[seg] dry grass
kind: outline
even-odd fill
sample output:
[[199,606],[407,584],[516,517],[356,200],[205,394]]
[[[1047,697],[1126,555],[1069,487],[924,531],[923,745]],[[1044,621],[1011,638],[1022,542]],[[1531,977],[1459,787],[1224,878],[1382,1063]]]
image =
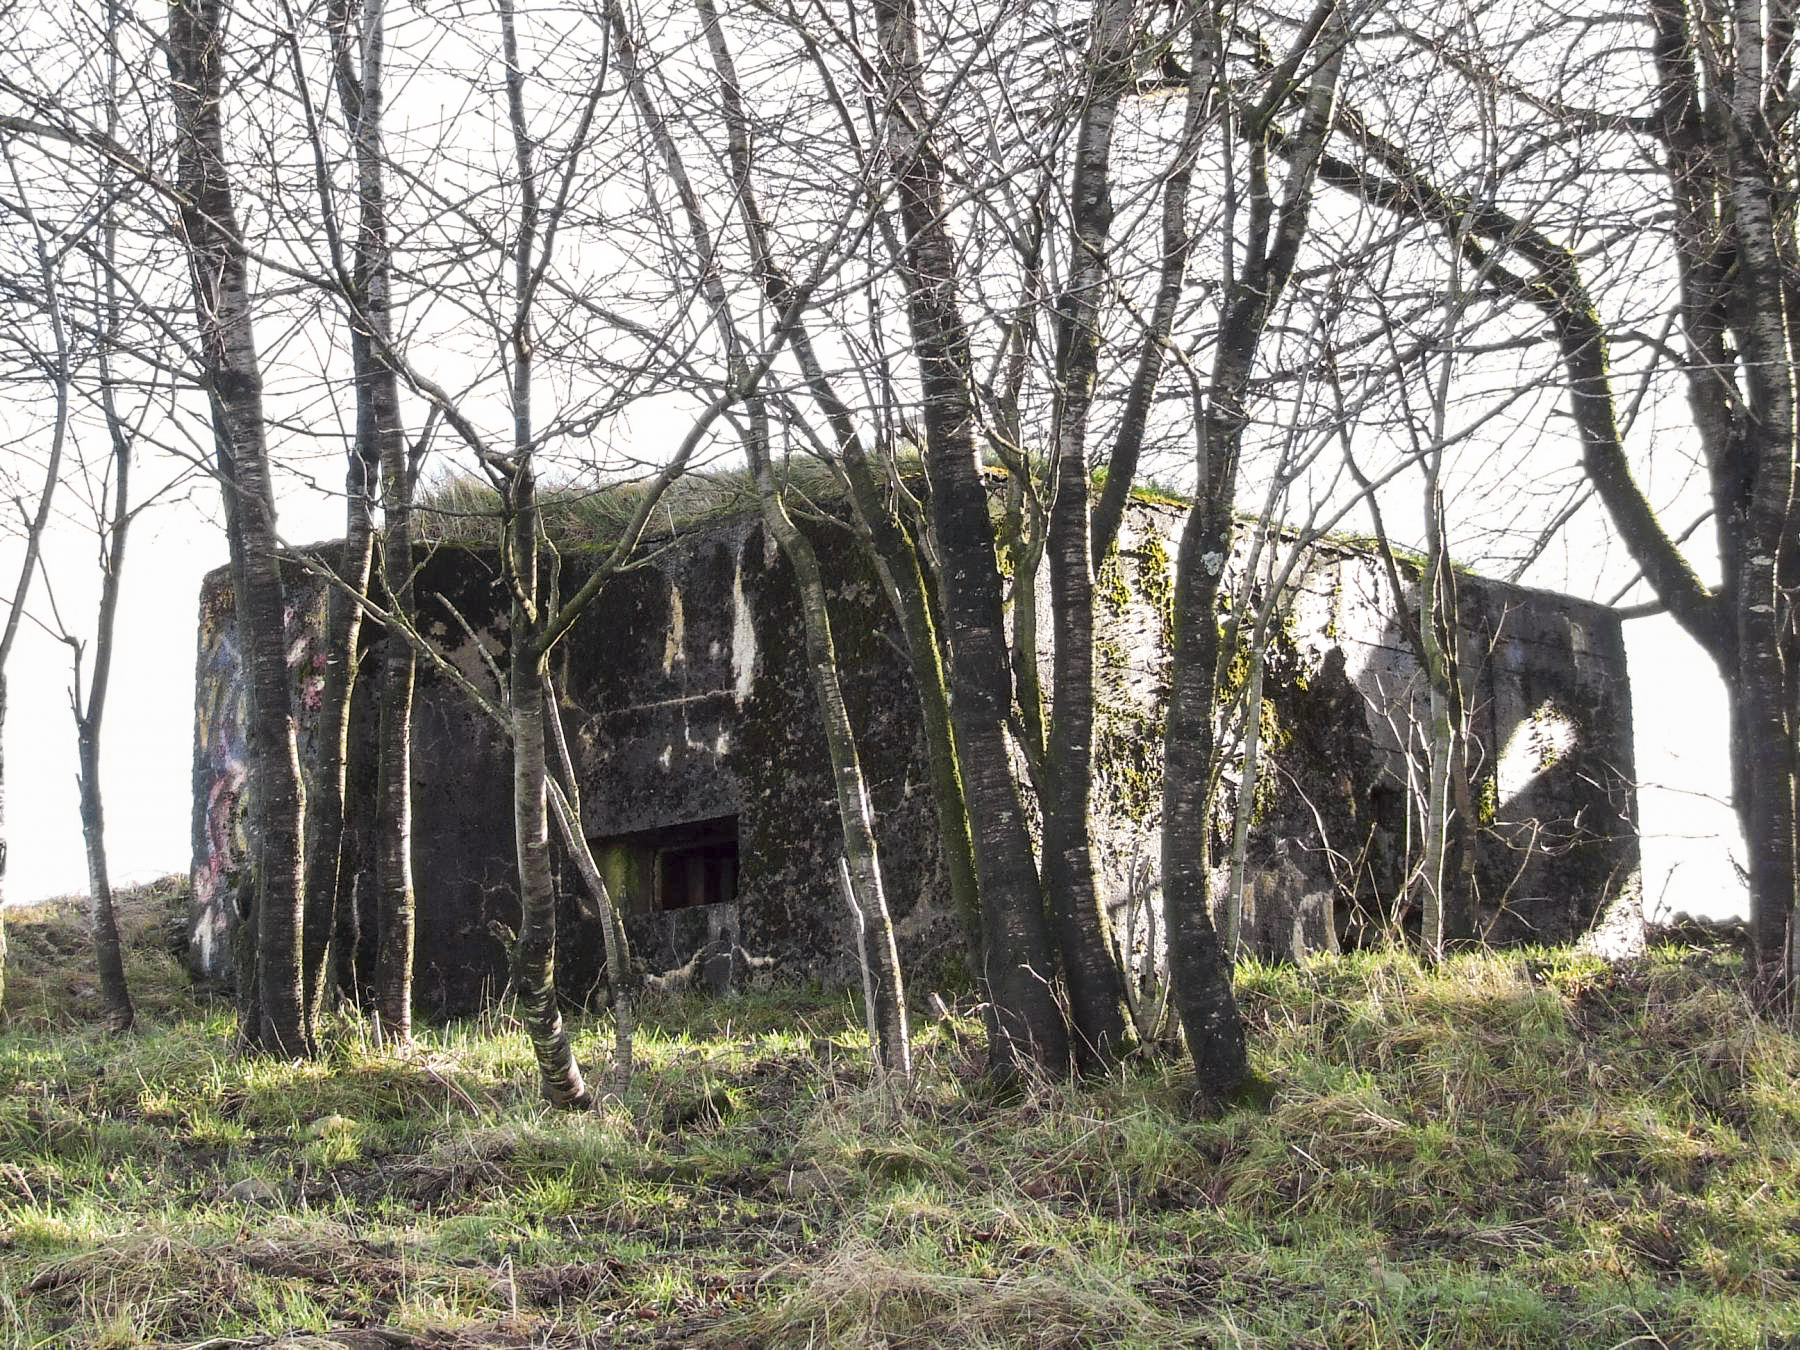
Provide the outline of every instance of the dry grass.
[[[545,532],[558,547],[571,551],[608,548],[635,516],[649,488],[648,479],[586,485],[567,485],[545,488],[539,496]],[[496,543],[501,525],[501,497],[485,480],[467,474],[441,479],[422,490],[414,510],[418,540],[482,547]],[[759,510],[759,501],[754,483],[743,469],[709,469],[686,474],[669,485],[647,527],[646,538],[652,540]],[[792,508],[803,509],[807,503],[841,503],[844,493],[832,469],[814,459],[798,456],[780,468]]]
[[1152,1307],[1132,1280],[1072,1259],[1052,1259],[989,1278],[926,1268],[867,1239],[855,1239],[834,1252],[821,1264],[793,1264],[770,1271],[770,1278],[791,1286],[785,1295],[767,1307],[711,1328],[701,1342],[710,1345],[937,1347],[955,1345],[977,1350],[1003,1346],[1068,1347],[1192,1344],[1197,1329],[1184,1328],[1178,1319]]
[[[1800,1041],[1749,1010],[1730,948],[1666,948],[1622,968],[1566,952],[1463,956],[1433,971],[1394,951],[1242,973],[1240,989],[1270,1103],[1211,1120],[1192,1115],[1183,1065],[1146,1060],[1095,1084],[1040,1083],[1001,1103],[979,1092],[973,1015],[919,1028],[919,1085],[901,1102],[870,1083],[858,1009],[842,994],[653,1001],[644,1011],[641,1079],[625,1108],[576,1118],[548,1113],[534,1100],[530,1052],[506,1017],[425,1030],[408,1055],[381,1052],[354,1019],[338,1022],[323,1063],[283,1065],[231,1057],[229,1012],[183,989],[135,1036],[111,1039],[83,1025],[81,915],[69,905],[18,917],[0,1064],[0,1343],[23,1346],[566,1347],[628,1344],[817,1346],[1678,1347],[1774,1350],[1800,1335]],[[177,890],[132,900],[133,970],[170,971],[159,918],[182,907]],[[597,1059],[609,1028],[577,1021],[577,1052]]]
[[[9,1025],[47,1030],[78,1026],[94,1016],[99,997],[89,925],[89,904],[85,897],[67,897],[27,906],[7,906],[5,913],[9,958],[5,972],[5,1012]],[[201,1007],[180,962],[185,943],[187,885],[183,878],[169,877],[142,886],[121,888],[114,898],[115,915],[127,961],[127,975],[140,1015],[156,1018],[191,1015]]]

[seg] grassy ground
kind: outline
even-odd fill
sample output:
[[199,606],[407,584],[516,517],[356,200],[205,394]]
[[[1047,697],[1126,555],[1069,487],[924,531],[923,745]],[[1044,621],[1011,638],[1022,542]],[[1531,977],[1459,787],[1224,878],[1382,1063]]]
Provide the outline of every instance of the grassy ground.
[[[1618,970],[1563,952],[1467,956],[1434,973],[1391,951],[1243,974],[1242,991],[1260,1069],[1277,1087],[1267,1108],[1193,1120],[1178,1065],[1143,1062],[1085,1089],[1051,1083],[1004,1103],[978,1095],[979,1024],[964,1015],[921,1027],[919,1088],[900,1105],[870,1087],[860,1017],[842,994],[660,1002],[646,1009],[642,1073],[628,1109],[571,1118],[538,1107],[525,1040],[506,1015],[426,1031],[408,1056],[379,1053],[351,1020],[335,1025],[326,1062],[291,1066],[232,1057],[230,1010],[194,995],[161,945],[163,894],[137,898],[127,914],[143,1028],[115,1041],[81,1025],[93,998],[73,906],[9,915],[8,1023],[0,1037],[0,1343],[35,1346],[548,1347],[629,1344],[759,1346],[1773,1347],[1800,1343],[1800,1042],[1747,1014],[1729,952],[1669,948]],[[607,1027],[579,1023],[578,1051],[596,1063]]]

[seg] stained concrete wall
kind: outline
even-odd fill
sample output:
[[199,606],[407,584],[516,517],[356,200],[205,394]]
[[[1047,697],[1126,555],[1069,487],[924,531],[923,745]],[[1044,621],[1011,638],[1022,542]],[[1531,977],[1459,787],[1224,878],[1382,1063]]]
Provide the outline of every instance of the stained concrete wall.
[[[838,981],[850,973],[850,927],[831,870],[840,849],[827,753],[807,677],[797,598],[785,563],[753,517],[710,528],[611,582],[556,652],[558,683],[581,788],[584,829],[628,901],[656,851],[687,826],[736,818],[737,903],[628,916],[634,948],[652,972],[685,964],[702,945],[722,946],[735,979],[756,968]],[[508,749],[499,733],[452,683],[420,663],[414,722],[414,866],[419,905],[415,968],[417,1002],[429,1012],[464,1012],[505,983],[505,940],[517,921]],[[831,589],[848,706],[858,729],[888,877],[888,897],[908,953],[937,960],[958,946],[935,831],[916,700],[878,588],[847,531],[826,531],[816,542]],[[202,974],[230,979],[233,886],[245,858],[244,686],[226,572],[209,575],[202,589],[195,767],[194,962]],[[477,629],[501,669],[506,665],[505,598],[489,557],[445,546],[422,556],[416,584],[422,627],[470,679],[492,688],[480,651],[451,616],[451,606]],[[601,980],[600,933],[571,870],[563,886],[559,980],[578,996]],[[310,639],[324,604],[319,582],[293,568],[287,573],[299,636],[291,646],[305,761],[316,730],[317,693]],[[353,728],[348,790],[352,856],[366,857],[373,799],[372,719],[367,698]],[[565,563],[565,586],[579,585],[585,567],[578,554]],[[370,882],[358,874],[353,898],[360,902]]]
[[[663,972],[700,957],[696,975],[722,985],[763,971],[836,982],[852,976],[852,936],[833,878],[840,842],[826,748],[806,674],[797,596],[786,564],[753,516],[693,531],[610,583],[557,652],[559,684],[583,793],[583,824],[617,890],[640,909],[655,909],[659,854],[735,831],[737,901],[631,915],[634,944],[647,969]],[[1292,949],[1297,920],[1313,946],[1404,926],[1410,728],[1424,697],[1383,572],[1366,554],[1317,548],[1274,642],[1265,691],[1269,762],[1251,841],[1250,940],[1269,955]],[[1496,940],[1562,940],[1588,929],[1606,906],[1635,897],[1630,708],[1619,622],[1606,609],[1465,577],[1461,650],[1485,801],[1480,864],[1484,922]],[[415,721],[414,798],[418,1003],[429,1012],[467,1011],[505,981],[505,939],[517,916],[506,745],[462,694],[422,664]],[[919,715],[900,641],[876,582],[847,529],[820,526],[815,541],[828,579],[849,710],[859,733],[902,955],[914,976],[960,957],[961,939],[937,842]],[[1168,679],[1168,599],[1178,511],[1139,504],[1100,580],[1097,855],[1118,922],[1125,923],[1131,897],[1154,891],[1163,701]],[[229,975],[232,880],[241,870],[244,685],[223,571],[202,588],[195,771],[195,961],[210,975]],[[471,679],[491,677],[447,605],[473,623],[504,669],[506,605],[490,558],[444,546],[420,558],[421,624]],[[324,599],[317,582],[291,573],[294,687],[307,739],[324,662],[315,637]],[[571,872],[564,887],[559,979],[578,998],[601,981],[600,938]],[[352,856],[364,856],[374,788],[367,699],[353,734],[350,786]],[[1221,858],[1238,776],[1228,768],[1215,843]],[[580,583],[583,561],[567,556],[565,586]]]
[[[1398,597],[1381,562],[1367,550],[1328,541],[1308,546],[1271,629],[1263,693],[1262,760],[1247,851],[1245,942],[1267,958],[1417,929],[1416,885],[1409,887],[1409,861],[1417,858],[1428,690],[1398,614],[1403,603],[1417,613],[1416,569],[1402,563]],[[1630,693],[1621,623],[1605,606],[1464,574],[1459,576],[1459,669],[1469,718],[1480,934],[1496,943],[1570,942],[1605,921],[1627,936],[1641,928]],[[1134,894],[1156,886],[1163,707],[1171,659],[1167,607],[1182,508],[1138,502],[1127,517],[1117,551],[1096,579],[1100,611],[1097,794],[1103,809],[1097,844],[1116,925],[1124,929]],[[1214,895],[1223,894],[1242,763],[1228,756],[1213,830]],[[1227,671],[1228,694],[1239,690],[1249,670],[1241,655]],[[1241,578],[1248,546],[1241,539],[1227,575]]]
[[[1471,576],[1458,578],[1459,665],[1469,727],[1479,924],[1486,939],[1502,943],[1571,941],[1608,916],[1626,928],[1641,923],[1630,692],[1620,619],[1604,606]],[[1393,901],[1404,885],[1406,855],[1418,847],[1404,804],[1424,780],[1423,747],[1428,691],[1397,617],[1398,601],[1383,569],[1358,550],[1320,547],[1299,585],[1287,630],[1296,664],[1283,689],[1294,710],[1282,723],[1290,738],[1275,756],[1288,790],[1275,792],[1259,844],[1317,880],[1329,879],[1356,898],[1340,921],[1361,935],[1415,918]],[[1403,574],[1404,604],[1416,607],[1415,576]]]

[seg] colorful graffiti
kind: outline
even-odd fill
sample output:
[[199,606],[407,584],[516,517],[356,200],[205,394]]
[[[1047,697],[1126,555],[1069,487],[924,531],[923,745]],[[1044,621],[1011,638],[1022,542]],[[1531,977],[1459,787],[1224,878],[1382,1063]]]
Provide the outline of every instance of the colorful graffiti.
[[[202,609],[196,684],[196,736],[194,766],[196,787],[195,860],[193,879],[193,966],[199,970],[229,974],[231,963],[229,936],[236,919],[236,891],[250,855],[247,816],[250,764],[247,738],[251,694],[248,665],[242,652],[228,590]],[[296,612],[290,605],[285,615],[290,692],[304,725],[319,710],[326,658],[317,614]]]

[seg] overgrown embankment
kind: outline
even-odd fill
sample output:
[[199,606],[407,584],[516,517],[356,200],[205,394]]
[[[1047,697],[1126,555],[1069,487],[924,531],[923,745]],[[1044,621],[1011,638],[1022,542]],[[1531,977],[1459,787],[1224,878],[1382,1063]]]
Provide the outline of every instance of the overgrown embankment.
[[[962,1014],[921,1030],[919,1089],[899,1106],[870,1086],[861,1016],[841,995],[653,1003],[641,1031],[642,1075],[627,1109],[571,1118],[539,1107],[526,1040],[504,1014],[427,1031],[410,1056],[380,1053],[353,1020],[335,1024],[328,1060],[292,1066],[232,1057],[230,1009],[209,1007],[183,985],[157,911],[171,889],[127,904],[143,1031],[118,1041],[80,1025],[90,985],[75,907],[8,915],[14,959],[0,1049],[0,1340],[20,1346],[602,1346],[614,1344],[920,1346],[1785,1346],[1800,1334],[1800,1042],[1746,1011],[1739,958],[1726,949],[1664,948],[1622,969],[1564,952],[1467,955],[1432,973],[1401,953],[1373,953],[1242,976],[1258,1067],[1276,1086],[1268,1107],[1195,1121],[1176,1066],[1144,1062],[1097,1086],[1045,1085],[1004,1103],[978,1095],[979,1020]],[[605,1026],[584,1024],[576,1048],[591,1063],[606,1042]]]

